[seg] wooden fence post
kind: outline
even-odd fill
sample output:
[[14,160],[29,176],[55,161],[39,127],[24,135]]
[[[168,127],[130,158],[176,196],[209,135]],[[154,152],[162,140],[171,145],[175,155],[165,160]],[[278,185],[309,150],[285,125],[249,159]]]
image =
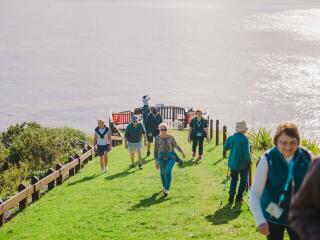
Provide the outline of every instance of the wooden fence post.
[[[34,191],[34,193],[32,193],[32,202],[34,202],[38,200],[39,200],[40,192],[40,191]],[[32,185],[36,184],[39,180],[36,176],[32,176],[31,179],[31,183]],[[34,189],[35,190],[35,186]]]
[[91,146],[88,146],[87,149],[88,151],[91,150],[91,153],[89,157],[88,158],[89,161],[93,160],[92,159],[93,152]]
[[[72,176],[74,176],[75,175],[74,168],[71,168],[69,171],[69,177]],[[69,157],[69,163],[73,161],[74,159],[71,157]]]
[[[63,176],[60,170],[60,175],[59,176],[56,180],[56,185],[58,186],[62,184],[63,180]],[[56,171],[59,171],[62,167],[63,165],[61,163],[57,163],[55,167]]]
[[219,144],[219,120],[216,120],[216,146],[220,145]]
[[75,167],[75,173],[78,173],[81,167],[80,157],[78,153],[77,155],[76,153],[75,158],[76,159],[78,160],[78,163]]
[[[54,188],[55,184],[55,180],[54,180],[49,183],[48,184],[48,190],[52,190]],[[49,168],[47,171],[47,176],[55,172],[56,171],[52,168]]]
[[[4,213],[0,214],[0,227],[3,226],[4,222]],[[0,197],[0,206],[3,202],[3,201]]]
[[213,135],[213,121],[214,120],[210,119],[210,141],[212,141]]
[[223,146],[226,142],[227,136],[227,126],[223,126]]
[[[88,158],[86,158],[85,160],[84,158],[83,164],[87,164],[88,162]],[[82,151],[84,155],[87,151],[87,149],[83,148],[83,151]]]
[[[27,204],[27,198],[25,198],[19,202],[19,210],[21,211],[25,209]],[[26,186],[24,184],[20,184],[18,187],[18,192],[20,192],[24,190],[25,188],[26,190]]]

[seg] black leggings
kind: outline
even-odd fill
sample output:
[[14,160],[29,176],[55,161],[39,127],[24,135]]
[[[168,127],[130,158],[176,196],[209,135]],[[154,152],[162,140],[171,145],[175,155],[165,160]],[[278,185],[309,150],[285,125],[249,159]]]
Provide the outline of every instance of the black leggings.
[[202,155],[203,153],[203,144],[204,138],[202,137],[197,137],[193,139],[192,142],[192,151],[195,152],[196,152],[196,149],[199,142],[199,155]]
[[296,233],[288,226],[281,225],[268,222],[270,234],[267,238],[269,240],[283,240],[284,238],[284,231],[287,230],[290,240],[300,240],[300,239]]

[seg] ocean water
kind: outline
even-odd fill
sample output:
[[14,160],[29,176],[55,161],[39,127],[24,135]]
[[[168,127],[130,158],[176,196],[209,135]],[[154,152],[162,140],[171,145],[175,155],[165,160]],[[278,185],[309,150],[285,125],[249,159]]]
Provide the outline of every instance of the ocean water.
[[281,121],[290,120],[298,123],[305,136],[320,139],[320,1],[270,0],[243,1],[225,0],[77,0],[0,0],[0,131],[17,122],[36,121],[48,126],[71,126],[89,132],[95,127],[97,118],[102,117],[107,118],[110,111],[128,110],[142,104],[141,95],[150,94],[152,104],[158,104],[201,107],[208,110],[212,118],[218,119],[232,131],[236,121],[244,119],[254,128],[262,126],[273,128]]

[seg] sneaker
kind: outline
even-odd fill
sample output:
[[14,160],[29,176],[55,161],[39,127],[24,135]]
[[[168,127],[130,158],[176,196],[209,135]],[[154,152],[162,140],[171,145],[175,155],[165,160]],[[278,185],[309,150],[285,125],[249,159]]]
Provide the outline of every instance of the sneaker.
[[164,189],[163,192],[164,195],[167,196],[169,195],[169,190]]
[[102,171],[102,173],[105,173],[106,172],[106,168],[105,167]]
[[199,155],[197,159],[197,160],[201,161],[199,160],[202,160],[202,155]]
[[182,160],[181,159],[178,163],[180,167],[183,167],[184,161]]
[[143,169],[142,164],[139,164],[139,170],[142,170]]
[[147,157],[151,156],[150,155],[150,151],[147,151]]
[[195,152],[192,152],[192,157],[194,158],[196,154]]

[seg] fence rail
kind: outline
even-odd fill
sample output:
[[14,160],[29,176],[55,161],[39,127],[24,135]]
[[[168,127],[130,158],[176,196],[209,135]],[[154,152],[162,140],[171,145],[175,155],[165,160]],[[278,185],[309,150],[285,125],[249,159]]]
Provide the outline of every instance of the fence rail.
[[19,210],[23,210],[27,205],[28,198],[32,197],[32,202],[38,201],[39,197],[39,193],[41,189],[46,189],[51,190],[56,186],[61,185],[63,181],[69,172],[69,177],[72,176],[90,160],[92,160],[94,153],[92,147],[88,146],[88,148],[84,149],[82,156],[76,155],[74,159],[72,157],[70,162],[65,165],[57,164],[56,170],[52,169],[53,168],[48,169],[47,176],[40,180],[35,177],[31,178],[31,185],[27,186],[23,184],[19,184],[18,191],[20,191],[7,200],[0,204],[0,228],[4,223],[4,215],[7,211],[19,206]]

